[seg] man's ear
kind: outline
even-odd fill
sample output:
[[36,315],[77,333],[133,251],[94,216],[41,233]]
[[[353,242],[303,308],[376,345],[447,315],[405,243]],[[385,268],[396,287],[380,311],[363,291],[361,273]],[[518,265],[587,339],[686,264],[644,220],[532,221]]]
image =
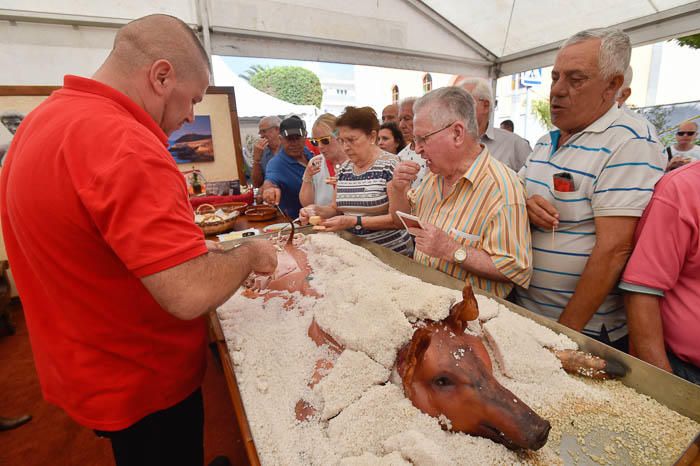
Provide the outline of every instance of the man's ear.
[[460,121],[456,121],[452,126],[453,130],[453,136],[454,144],[458,146],[462,145],[464,143],[466,134],[466,129],[464,123]]
[[166,95],[170,93],[174,87],[176,83],[174,67],[172,65],[168,60],[163,59],[159,59],[152,64],[149,70],[149,81],[155,93],[160,96]]
[[617,95],[618,90],[622,87],[624,81],[624,77],[622,74],[618,74],[609,79],[608,85],[605,91],[606,93],[610,92],[613,97]]

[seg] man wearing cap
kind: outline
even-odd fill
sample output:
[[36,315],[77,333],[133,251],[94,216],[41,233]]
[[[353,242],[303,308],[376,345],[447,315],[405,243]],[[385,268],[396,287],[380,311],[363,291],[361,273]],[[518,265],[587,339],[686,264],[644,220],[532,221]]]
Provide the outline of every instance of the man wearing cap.
[[300,207],[299,194],[301,188],[303,175],[308,161],[313,155],[305,146],[305,139],[307,134],[305,122],[299,117],[294,115],[282,121],[280,125],[280,131],[282,146],[277,155],[271,159],[266,168],[265,181],[262,186],[264,201],[270,204],[279,205],[283,212],[291,218],[297,218]]

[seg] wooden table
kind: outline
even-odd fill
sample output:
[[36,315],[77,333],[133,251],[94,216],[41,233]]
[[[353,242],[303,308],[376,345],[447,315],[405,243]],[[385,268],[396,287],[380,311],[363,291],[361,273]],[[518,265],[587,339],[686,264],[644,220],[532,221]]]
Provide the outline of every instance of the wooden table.
[[[262,234],[262,229],[267,226],[278,223],[286,223],[287,221],[279,212],[276,217],[270,220],[256,221],[251,220],[243,214],[236,218],[233,228],[229,231],[222,233],[223,234],[233,231],[240,231],[252,228],[258,229]],[[217,235],[208,235],[206,239],[218,241]]]

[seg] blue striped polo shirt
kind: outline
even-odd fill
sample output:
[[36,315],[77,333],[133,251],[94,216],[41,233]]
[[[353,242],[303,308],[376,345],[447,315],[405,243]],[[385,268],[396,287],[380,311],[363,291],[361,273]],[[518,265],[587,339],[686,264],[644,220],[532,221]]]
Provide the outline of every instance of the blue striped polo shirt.
[[[652,195],[655,183],[663,175],[665,164],[660,145],[650,124],[613,105],[609,111],[584,130],[572,136],[567,142],[557,149],[560,133],[557,129],[540,138],[519,174],[525,184],[528,197],[538,194],[553,204],[560,216],[559,228],[553,234],[532,224],[533,273],[529,288],[517,290],[520,304],[533,311],[557,320],[573,294],[596,241],[595,216],[641,216]],[[617,289],[607,297],[583,330],[589,336],[600,337],[604,326],[612,342],[627,334],[625,313],[621,294]],[[574,192],[557,192],[553,186],[553,175],[564,172],[569,173],[574,181]]]

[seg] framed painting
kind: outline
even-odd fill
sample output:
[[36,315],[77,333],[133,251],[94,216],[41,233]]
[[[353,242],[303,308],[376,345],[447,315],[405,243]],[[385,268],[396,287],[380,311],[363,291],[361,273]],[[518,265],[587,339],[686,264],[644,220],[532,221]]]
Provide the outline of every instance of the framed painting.
[[[218,182],[230,181],[242,179],[245,184],[242,146],[236,106],[234,87],[209,86],[203,100],[195,108],[195,121],[172,133],[169,137],[169,149],[182,172],[194,169],[201,171],[207,181]],[[0,165],[17,128],[23,118],[59,87],[51,86],[0,86]]]

